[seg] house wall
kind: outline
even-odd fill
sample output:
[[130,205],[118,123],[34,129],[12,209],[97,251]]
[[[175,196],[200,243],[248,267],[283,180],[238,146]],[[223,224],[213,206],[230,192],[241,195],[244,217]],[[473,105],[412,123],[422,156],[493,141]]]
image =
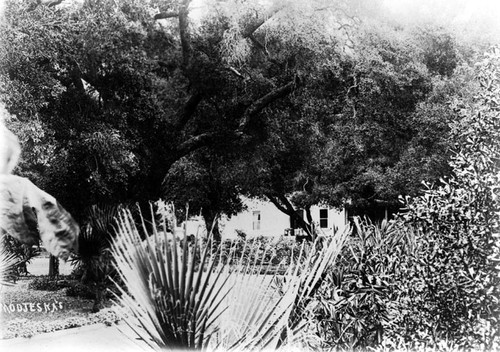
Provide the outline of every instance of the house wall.
[[[246,210],[229,218],[221,219],[220,224],[221,233],[224,238],[233,238],[237,237],[237,231],[241,231],[250,237],[261,236],[280,236],[284,234],[284,230],[290,227],[290,221],[288,216],[280,211],[270,202],[248,199],[244,199],[244,202],[247,207]],[[260,226],[253,226],[258,222],[255,211],[260,213]]]
[[[311,215],[316,226],[320,234],[329,235],[333,235],[336,230],[343,230],[347,223],[347,218],[345,209],[340,210],[323,206],[311,206]],[[326,209],[328,214],[327,219],[327,227],[321,227],[320,214],[320,209]]]
[[[221,219],[220,224],[221,233],[223,238],[237,238],[237,230],[245,233],[248,237],[263,236],[280,236],[285,234],[285,229],[290,228],[290,217],[277,209],[275,205],[270,202],[244,198],[244,202],[247,207],[246,210],[232,217]],[[320,234],[328,235],[332,235],[335,229],[343,229],[346,225],[346,217],[345,210],[338,210],[326,207],[314,206],[311,209],[311,215],[318,229]],[[328,214],[326,223],[327,227],[320,228],[320,209],[326,209]],[[257,216],[260,213],[260,221]],[[255,223],[260,222],[259,225]]]

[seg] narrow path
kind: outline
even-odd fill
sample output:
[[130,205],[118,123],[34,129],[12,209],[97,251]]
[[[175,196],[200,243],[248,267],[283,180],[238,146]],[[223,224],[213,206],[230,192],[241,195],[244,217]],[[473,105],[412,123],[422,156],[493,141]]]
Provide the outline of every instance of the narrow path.
[[137,335],[126,325],[122,324],[111,326],[107,326],[103,324],[94,325],[70,329],[37,335],[30,338],[18,338],[14,339],[0,340],[0,351],[18,352],[56,352],[61,351],[82,352],[107,351],[128,352],[143,351],[147,352],[152,351],[143,340],[137,339]]

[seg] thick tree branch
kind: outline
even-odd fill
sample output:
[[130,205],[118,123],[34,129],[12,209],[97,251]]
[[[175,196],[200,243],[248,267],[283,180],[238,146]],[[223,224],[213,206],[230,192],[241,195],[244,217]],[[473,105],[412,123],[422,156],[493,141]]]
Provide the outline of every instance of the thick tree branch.
[[266,197],[282,212],[289,216],[294,220],[297,225],[305,231],[307,235],[304,239],[311,241],[314,237],[314,228],[312,224],[312,218],[309,207],[306,210],[306,215],[308,219],[307,223],[302,217],[297,214],[296,210],[290,201],[282,194],[278,194],[274,195],[270,193],[266,193]]
[[192,137],[180,144],[176,149],[176,157],[179,158],[188,154],[208,144],[216,137],[216,133],[212,132],[207,132]]
[[247,26],[246,28],[242,30],[241,34],[243,38],[247,38],[254,34],[267,20],[268,20],[283,8],[284,8],[284,5],[275,8],[271,8],[268,12],[256,21]]
[[188,8],[191,0],[183,0],[178,14],[179,22],[179,31],[182,50],[183,56],[183,65],[185,68],[188,67],[191,61],[192,54],[191,39],[189,28],[189,17],[188,19],[189,12]]
[[200,93],[193,93],[188,99],[185,103],[178,115],[178,119],[176,125],[176,130],[181,130],[189,121],[195,112],[198,105],[201,101],[204,96]]
[[[254,102],[247,108],[240,121],[238,129],[235,131],[235,135],[241,137],[243,134],[245,129],[252,117],[259,113],[263,109],[276,100],[290,93],[296,86],[295,80],[285,85],[270,92]],[[177,148],[175,153],[177,157],[185,156],[193,151],[210,143],[216,136],[216,132],[206,132],[192,137],[180,144]],[[201,95],[195,94],[189,98],[185,105],[184,110],[179,120],[179,125],[187,123],[194,112],[198,104],[201,100]]]
[[263,109],[276,100],[285,96],[292,92],[295,88],[296,84],[295,80],[288,83],[283,86],[272,91],[255,101],[246,109],[240,121],[239,126],[236,132],[237,136],[242,134],[252,118],[254,116],[263,110]]
[[261,42],[257,40],[253,34],[247,37],[257,46],[267,57],[269,57],[269,53],[267,49]]
[[154,16],[154,20],[166,19],[170,18],[179,17],[179,12],[173,11],[169,11],[171,12],[161,12],[157,14]]
[[265,193],[266,197],[281,211],[286,214],[292,217],[296,216],[296,210],[293,205],[288,199],[287,197],[282,194],[275,193],[277,194]]
[[280,202],[286,207],[287,211],[291,214],[296,214],[296,210],[292,204],[285,195],[281,194],[280,193],[277,197]]
[[269,193],[266,193],[266,197],[282,212],[290,216],[291,216],[287,208],[280,203],[277,198]]
[[313,224],[313,221],[311,212],[311,208],[310,206],[306,206],[304,209],[308,223],[311,225]]

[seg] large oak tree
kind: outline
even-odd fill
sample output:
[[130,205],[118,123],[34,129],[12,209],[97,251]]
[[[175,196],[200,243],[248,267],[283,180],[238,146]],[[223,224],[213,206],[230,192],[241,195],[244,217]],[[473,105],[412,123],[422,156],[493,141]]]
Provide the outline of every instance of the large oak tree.
[[[295,210],[321,202],[340,207],[350,201],[353,208],[366,209],[376,204],[392,205],[398,194],[413,194],[423,178],[432,181],[444,173],[448,111],[444,110],[444,91],[455,93],[453,73],[460,60],[452,39],[438,42],[444,36],[420,35],[368,19],[369,8],[364,1],[276,1],[268,4],[249,1],[206,2],[204,15],[196,15],[190,1],[94,1],[86,0],[81,7],[62,6],[65,2],[7,1],[2,29],[0,96],[11,114],[17,116],[9,122],[26,146],[19,172],[32,178],[59,199],[78,217],[90,204],[155,200],[165,194],[185,202],[181,176],[187,165],[195,165],[202,177],[197,203],[206,210],[209,224],[218,213],[237,211],[236,192],[269,199],[310,234],[313,226],[310,216],[300,220]],[[201,201],[200,194],[213,195]],[[224,176],[219,170],[231,170]]]
[[[15,114],[20,130],[36,123],[41,131],[33,131],[34,136],[50,136],[52,157],[39,166],[47,187],[76,213],[96,202],[147,200],[161,196],[163,179],[174,162],[202,147],[244,140],[256,117],[266,108],[297,89],[298,69],[284,62],[272,64],[259,48],[262,57],[250,64],[245,77],[226,60],[220,49],[229,25],[227,17],[221,16],[194,28],[190,23],[189,10],[190,1],[169,2],[109,1],[87,1],[79,8],[62,8],[51,3],[27,1],[17,2],[7,2],[2,30],[2,99],[10,113]],[[261,18],[251,18],[241,30],[244,37],[251,37],[262,24]],[[260,71],[263,64],[274,65],[274,70]],[[33,172],[28,164],[20,173]],[[249,41],[250,47],[259,47],[258,41]]]

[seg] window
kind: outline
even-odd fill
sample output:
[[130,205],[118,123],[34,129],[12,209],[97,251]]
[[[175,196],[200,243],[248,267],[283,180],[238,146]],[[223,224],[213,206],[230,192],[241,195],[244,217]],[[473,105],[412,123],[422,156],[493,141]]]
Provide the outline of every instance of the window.
[[260,230],[261,220],[261,215],[260,211],[253,211],[253,230]]
[[328,228],[328,209],[320,209],[319,213],[320,217],[320,228]]

